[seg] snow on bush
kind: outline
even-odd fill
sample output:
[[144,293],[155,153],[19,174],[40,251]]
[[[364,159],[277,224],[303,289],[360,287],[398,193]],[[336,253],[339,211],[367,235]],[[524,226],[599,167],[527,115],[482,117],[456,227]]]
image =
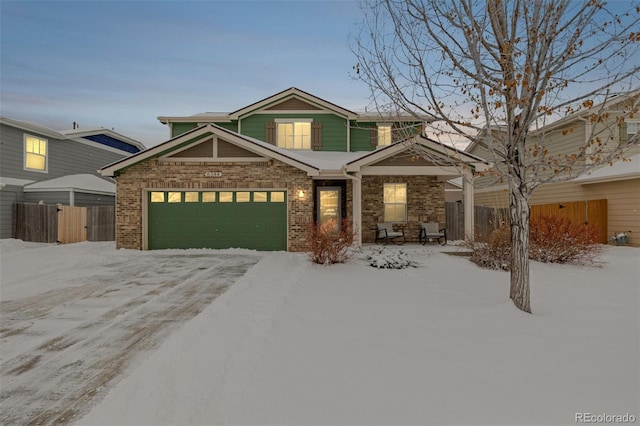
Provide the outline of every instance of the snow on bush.
[[418,267],[419,263],[411,258],[408,253],[400,249],[396,250],[385,250],[385,247],[373,249],[365,255],[370,266],[380,269],[402,269],[412,267]]

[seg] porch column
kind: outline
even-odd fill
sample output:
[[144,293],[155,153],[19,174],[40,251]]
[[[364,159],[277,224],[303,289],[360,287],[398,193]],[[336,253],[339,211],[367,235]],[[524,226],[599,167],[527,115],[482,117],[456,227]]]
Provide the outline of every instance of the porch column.
[[359,173],[352,177],[353,189],[353,222],[352,227],[356,230],[356,234],[354,243],[359,247],[363,246],[362,245],[362,200],[361,177]]
[[473,241],[474,237],[475,222],[474,221],[474,189],[472,181],[473,177],[471,171],[465,170],[463,177],[463,194],[464,216],[464,220],[465,238],[468,240]]

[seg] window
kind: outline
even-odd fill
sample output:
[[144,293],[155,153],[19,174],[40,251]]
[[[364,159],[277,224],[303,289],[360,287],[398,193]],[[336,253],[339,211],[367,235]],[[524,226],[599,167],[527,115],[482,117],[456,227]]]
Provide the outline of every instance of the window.
[[270,199],[272,203],[279,202],[284,202],[284,192],[271,192],[271,194]]
[[640,122],[627,122],[627,140],[631,140],[632,138],[637,136],[637,135],[640,131]]
[[181,203],[182,201],[182,193],[180,192],[168,192],[168,202],[171,203]]
[[233,192],[220,192],[219,195],[219,202],[224,203],[228,203],[233,202]]
[[249,202],[250,202],[250,192],[237,192],[236,195],[236,202],[240,203]]
[[391,183],[389,184],[384,184],[384,222],[406,222],[407,212],[407,187],[405,183],[398,184],[396,183]]
[[304,119],[286,120],[278,119],[276,122],[276,138],[278,147],[289,149],[302,149],[311,150],[311,119]]
[[185,202],[189,203],[190,202],[198,202],[199,200],[199,193],[197,192],[185,192]]
[[151,202],[154,203],[163,203],[165,200],[165,193],[163,192],[151,192]]
[[378,125],[377,130],[378,128],[378,135],[377,146],[386,146],[391,144],[392,138],[392,126],[386,124],[384,125]]
[[216,202],[216,192],[203,192],[202,195],[202,201],[203,203],[207,203]]
[[254,192],[253,195],[253,201],[262,203],[267,202],[267,192]]
[[25,170],[31,170],[43,172],[47,172],[47,140],[38,138],[30,135],[25,134],[24,137],[25,144],[24,161],[24,166]]

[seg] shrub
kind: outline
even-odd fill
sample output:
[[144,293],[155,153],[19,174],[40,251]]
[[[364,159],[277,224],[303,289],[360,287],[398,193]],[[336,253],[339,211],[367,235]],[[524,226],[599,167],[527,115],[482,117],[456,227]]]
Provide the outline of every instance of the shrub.
[[[561,263],[598,265],[596,258],[602,251],[602,246],[598,244],[598,235],[596,230],[589,226],[580,224],[576,224],[567,219],[548,216],[542,216],[531,220],[530,225],[529,259],[545,263]],[[487,237],[465,242],[464,246],[472,251],[470,260],[483,268],[510,271],[511,244],[509,227],[503,226]]]
[[401,269],[418,266],[417,262],[409,257],[408,254],[400,249],[396,250],[387,250],[384,247],[380,248],[376,248],[371,250],[366,256],[369,265],[381,269]]
[[350,221],[343,220],[340,229],[336,230],[336,220],[330,220],[320,224],[311,224],[308,228],[306,237],[306,241],[309,251],[309,258],[314,263],[326,265],[328,264],[343,263],[349,260],[349,249],[353,244],[356,232],[352,230]]
[[489,235],[483,238],[478,238],[474,241],[466,241],[464,246],[472,251],[470,260],[483,268],[508,271],[510,268],[510,255],[511,251],[510,234],[510,228],[506,226],[502,226]]
[[530,237],[529,258],[540,262],[549,263],[595,264],[595,258],[602,252],[602,248],[598,243],[598,233],[594,228],[588,225],[574,223],[568,219],[549,216],[542,216],[531,220],[530,227]]

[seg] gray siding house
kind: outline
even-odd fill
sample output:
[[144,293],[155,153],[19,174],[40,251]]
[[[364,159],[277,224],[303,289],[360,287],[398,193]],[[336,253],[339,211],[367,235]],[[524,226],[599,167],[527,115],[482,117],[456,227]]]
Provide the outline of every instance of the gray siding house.
[[14,203],[26,202],[83,206],[115,204],[115,183],[98,176],[97,170],[108,164],[145,149],[144,145],[137,141],[107,129],[77,129],[65,131],[56,131],[38,124],[4,117],[0,117],[0,238],[10,238],[12,231],[12,211]]

